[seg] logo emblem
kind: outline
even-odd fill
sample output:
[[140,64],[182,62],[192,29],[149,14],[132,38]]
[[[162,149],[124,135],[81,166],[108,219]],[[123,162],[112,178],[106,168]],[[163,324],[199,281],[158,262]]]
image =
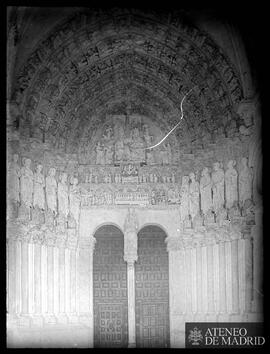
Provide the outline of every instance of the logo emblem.
[[202,331],[200,330],[196,327],[194,327],[194,329],[189,331],[190,333],[188,337],[189,343],[190,341],[192,345],[198,345],[200,344],[198,343],[203,341],[203,337],[201,333]]

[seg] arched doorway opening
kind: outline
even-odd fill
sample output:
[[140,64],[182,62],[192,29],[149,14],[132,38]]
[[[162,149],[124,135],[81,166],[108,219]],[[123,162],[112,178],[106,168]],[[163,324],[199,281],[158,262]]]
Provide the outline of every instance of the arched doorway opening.
[[165,241],[166,235],[164,231],[158,226],[151,225],[143,228],[138,234],[138,259],[135,265],[135,301],[136,323],[136,347],[159,347],[164,348],[170,346],[169,337],[170,339],[169,316],[169,280],[168,257]]
[[120,348],[127,347],[128,343],[128,309],[127,286],[127,267],[123,257],[124,247],[124,235],[116,226],[110,225],[106,225],[99,228],[96,232],[94,236],[96,240],[95,248],[93,258],[93,292],[94,326],[94,347],[103,347],[111,348],[116,347]]

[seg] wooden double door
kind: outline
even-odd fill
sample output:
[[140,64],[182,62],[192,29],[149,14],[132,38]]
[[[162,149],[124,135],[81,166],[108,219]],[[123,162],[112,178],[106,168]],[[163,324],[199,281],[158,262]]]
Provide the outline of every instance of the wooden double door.
[[[93,297],[94,319],[94,347],[121,348],[128,347],[128,309],[127,266],[124,260],[124,236],[116,226],[108,225],[100,228],[95,234],[96,242],[93,261]],[[136,329],[136,347],[159,347],[164,348],[169,346],[169,288],[168,255],[164,241],[166,236],[163,230],[155,226],[147,226],[138,233],[138,259],[135,263],[135,307]]]

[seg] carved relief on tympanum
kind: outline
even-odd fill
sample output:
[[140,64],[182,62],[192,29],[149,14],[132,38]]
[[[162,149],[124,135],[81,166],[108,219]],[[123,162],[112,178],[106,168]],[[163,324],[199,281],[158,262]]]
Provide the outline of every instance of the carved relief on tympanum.
[[158,164],[163,165],[167,165],[171,164],[173,159],[171,143],[167,142],[159,147],[157,151],[149,150],[146,147],[150,147],[155,140],[157,141],[162,134],[159,128],[156,127],[148,118],[136,115],[135,116],[129,115],[131,116],[112,116],[109,123],[105,123],[105,126],[96,134],[94,147],[95,153],[95,164],[100,165],[120,165],[124,163],[131,163],[142,165],[146,164],[151,165]]

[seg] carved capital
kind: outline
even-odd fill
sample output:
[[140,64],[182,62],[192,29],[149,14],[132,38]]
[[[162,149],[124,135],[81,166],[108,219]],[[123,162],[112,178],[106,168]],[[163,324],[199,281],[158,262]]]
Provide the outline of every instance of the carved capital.
[[45,233],[44,245],[52,247],[55,246],[56,240],[56,234],[53,228],[52,227],[48,227]]
[[83,237],[78,240],[78,247],[83,249],[87,249],[93,252],[95,247],[96,239],[92,236],[88,236],[90,237]]
[[165,241],[167,245],[167,251],[169,252],[174,251],[178,251],[184,248],[184,246],[182,238],[178,236],[174,236],[172,237],[167,237],[165,240]]

